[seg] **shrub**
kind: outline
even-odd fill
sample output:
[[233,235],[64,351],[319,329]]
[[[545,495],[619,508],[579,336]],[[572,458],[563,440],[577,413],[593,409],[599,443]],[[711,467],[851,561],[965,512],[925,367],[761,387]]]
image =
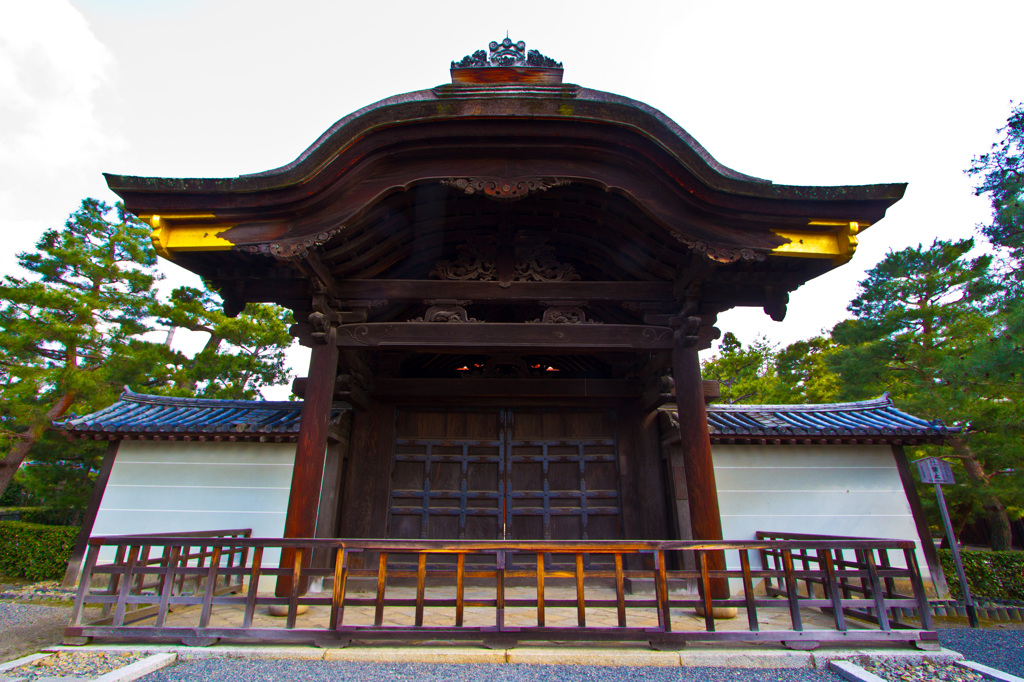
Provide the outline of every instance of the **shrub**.
[[19,521],[0,521],[0,574],[32,581],[52,580],[61,578],[65,571],[80,528],[75,527],[38,525]]
[[[993,551],[961,551],[961,557],[972,595],[996,599],[1024,600],[1024,552],[1014,551],[997,552]],[[952,597],[963,598],[950,550],[939,550],[939,555]]]

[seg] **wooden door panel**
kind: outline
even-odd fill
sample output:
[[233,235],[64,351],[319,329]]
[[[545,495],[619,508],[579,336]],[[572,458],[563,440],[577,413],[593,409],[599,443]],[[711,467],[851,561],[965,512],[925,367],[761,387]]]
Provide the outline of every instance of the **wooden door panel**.
[[542,539],[620,539],[621,532],[614,414],[607,410],[490,410],[400,410],[397,415],[389,531],[391,538]]

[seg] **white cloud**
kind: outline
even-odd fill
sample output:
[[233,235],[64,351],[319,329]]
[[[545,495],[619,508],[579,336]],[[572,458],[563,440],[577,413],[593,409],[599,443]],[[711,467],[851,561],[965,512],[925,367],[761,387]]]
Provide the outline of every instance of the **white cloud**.
[[96,112],[98,102],[111,78],[115,62],[110,52],[94,35],[81,13],[64,0],[34,0],[8,5],[0,25],[0,134],[0,178],[5,189],[0,205],[6,218],[11,218],[12,198],[27,179],[40,174],[52,176],[91,165],[98,157],[124,144],[119,135],[105,129]]

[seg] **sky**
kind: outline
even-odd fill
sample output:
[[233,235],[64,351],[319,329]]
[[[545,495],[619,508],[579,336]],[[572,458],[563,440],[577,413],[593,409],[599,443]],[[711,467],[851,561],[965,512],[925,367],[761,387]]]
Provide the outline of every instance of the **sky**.
[[[883,220],[863,232],[853,261],[794,292],[785,322],[775,323],[757,308],[720,315],[718,326],[748,342],[760,335],[783,345],[818,334],[842,319],[863,275],[890,250],[973,235],[976,224],[989,220],[989,203],[973,194],[973,181],[962,171],[995,141],[1013,102],[1024,99],[1019,40],[1024,2],[688,2],[580,2],[512,3],[172,0],[0,0],[0,274],[17,274],[16,253],[31,249],[45,228],[59,227],[86,195],[114,202],[101,173],[172,177],[227,177],[271,169],[292,161],[338,118],[387,96],[449,82],[449,63],[508,35],[565,64],[565,81],[642,100],[675,120],[725,166],[782,184],[835,185],[908,182],[907,194]],[[194,281],[180,268],[164,261],[165,288]],[[304,375],[308,352],[293,352],[292,365]],[[264,394],[283,399],[284,388]]]

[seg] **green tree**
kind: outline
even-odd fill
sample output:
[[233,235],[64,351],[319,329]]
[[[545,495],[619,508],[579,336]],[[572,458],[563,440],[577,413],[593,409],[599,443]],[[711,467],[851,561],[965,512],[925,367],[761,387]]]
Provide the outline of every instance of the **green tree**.
[[832,368],[833,361],[842,349],[831,337],[818,336],[811,339],[791,344],[777,354],[775,360],[775,368],[781,388],[780,403],[827,403],[836,401],[839,397],[841,389],[840,377]]
[[60,230],[47,230],[37,244],[37,251],[18,254],[19,265],[34,276],[29,278],[6,276],[0,286],[0,362],[3,399],[0,416],[5,455],[0,464],[0,494],[5,489],[28,454],[48,430],[52,421],[61,417],[75,405],[94,405],[112,400],[118,387],[142,376],[135,352],[147,344],[138,338],[149,329],[147,319],[155,298],[152,288],[158,278],[155,255],[148,243],[148,227],[119,208],[114,211],[102,201],[87,198]]
[[976,371],[977,361],[984,353],[993,332],[993,299],[998,289],[991,276],[992,256],[969,257],[974,245],[973,239],[934,242],[930,247],[919,246],[889,253],[860,284],[860,291],[848,308],[854,317],[835,326],[832,338],[844,347],[832,359],[842,379],[843,398],[860,399],[888,391],[903,408],[964,426],[964,433],[949,438],[949,448],[937,454],[954,460],[964,484],[959,492],[969,498],[974,509],[985,512],[991,527],[993,549],[1009,549],[1010,533],[1008,513],[1021,504],[1018,445],[1007,439],[1009,413],[1015,410],[1015,387]]
[[748,403],[773,403],[780,393],[780,384],[775,368],[776,348],[762,336],[757,338],[746,348],[732,332],[726,332],[719,344],[717,353],[702,363],[702,376],[706,379],[718,381],[721,389],[721,400],[727,404]]
[[[19,254],[19,261],[32,277],[5,277],[0,290],[0,438],[7,453],[0,465],[0,495],[31,451],[32,468],[22,469],[18,480],[36,503],[69,509],[69,520],[84,505],[104,447],[79,441],[69,444],[51,430],[51,423],[73,411],[83,413],[111,404],[125,384],[158,394],[254,399],[260,387],[281,383],[286,379],[284,351],[290,343],[285,312],[275,306],[251,304],[234,319],[224,315],[216,292],[185,287],[174,290],[167,301],[159,301],[152,287],[159,278],[148,227],[122,210],[88,198],[60,230],[46,231],[34,252]],[[207,341],[198,353],[190,354],[173,349],[170,342],[177,329],[207,333]],[[166,344],[147,340],[159,324],[167,335]]]
[[1021,266],[1024,262],[1024,105],[1017,104],[1013,108],[1006,125],[998,131],[1002,136],[987,153],[974,158],[970,167],[966,172],[977,179],[976,195],[988,195],[992,205],[992,222],[981,227],[981,232],[993,243],[1009,251],[1015,265],[1014,282],[1019,286],[1022,281]]
[[165,375],[153,375],[147,383],[163,394],[228,399],[255,399],[260,387],[284,383],[287,379],[285,351],[293,341],[288,332],[289,311],[277,306],[249,303],[241,314],[231,319],[223,313],[220,297],[209,289],[201,290],[190,287],[179,287],[172,292],[169,301],[161,303],[154,308],[160,324],[168,326],[170,336],[178,329],[207,334],[207,339],[202,349],[192,356],[174,351],[164,365]]

